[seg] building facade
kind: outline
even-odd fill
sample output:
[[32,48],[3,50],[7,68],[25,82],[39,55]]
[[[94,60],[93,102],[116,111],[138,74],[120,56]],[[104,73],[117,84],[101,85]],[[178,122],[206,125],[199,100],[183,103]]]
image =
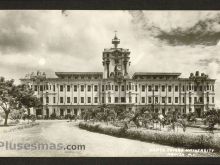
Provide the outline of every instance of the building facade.
[[59,116],[64,116],[68,114],[73,114],[81,116],[85,110],[96,108],[103,104],[109,104],[111,107],[117,105],[124,109],[131,110],[135,110],[140,108],[147,107],[153,111],[165,114],[171,110],[177,110],[182,113],[196,112],[199,118],[203,111],[214,108],[215,104],[215,79],[210,79],[207,74],[196,72],[194,75],[192,72],[188,78],[180,78],[181,73],[136,72],[132,76],[130,73],[130,50],[117,47],[120,42],[116,35],[112,41],[113,47],[109,49],[104,49],[103,54],[103,62],[104,72],[55,72],[57,78],[48,78],[45,73],[40,73],[39,70],[36,74],[32,73],[25,76],[25,78],[20,79],[22,83],[28,84],[35,92],[35,95],[41,99],[42,103],[42,108],[34,109],[32,113],[38,116],[48,117],[53,113]]

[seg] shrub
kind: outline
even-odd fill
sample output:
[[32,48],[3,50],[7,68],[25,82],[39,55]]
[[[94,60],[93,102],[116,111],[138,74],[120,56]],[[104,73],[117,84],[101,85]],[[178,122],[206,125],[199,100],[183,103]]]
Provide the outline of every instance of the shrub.
[[50,115],[50,119],[52,119],[52,120],[57,118],[56,113],[54,112]]

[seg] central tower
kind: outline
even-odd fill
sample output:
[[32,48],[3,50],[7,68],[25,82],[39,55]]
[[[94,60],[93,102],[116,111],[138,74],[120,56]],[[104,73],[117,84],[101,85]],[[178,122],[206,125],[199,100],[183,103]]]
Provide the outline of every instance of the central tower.
[[129,49],[118,48],[118,46],[120,43],[120,38],[119,40],[117,36],[115,33],[115,37],[112,40],[112,45],[113,43],[114,47],[109,49],[104,49],[103,54],[103,58],[104,74],[104,78],[115,78],[119,77],[123,78],[127,78],[131,77],[129,75],[130,57],[130,53]]

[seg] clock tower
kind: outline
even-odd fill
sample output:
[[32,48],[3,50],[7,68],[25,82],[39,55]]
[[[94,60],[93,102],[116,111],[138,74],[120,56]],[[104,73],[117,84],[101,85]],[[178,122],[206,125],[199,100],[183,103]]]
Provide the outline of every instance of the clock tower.
[[129,49],[127,49],[119,48],[118,46],[120,42],[120,38],[119,40],[117,36],[115,33],[115,37],[112,40],[112,45],[113,43],[114,47],[109,49],[104,49],[103,56],[104,75],[105,80],[106,79],[111,78],[116,78],[118,77],[123,78],[127,78],[131,77],[129,76],[130,56],[129,58],[130,53]]

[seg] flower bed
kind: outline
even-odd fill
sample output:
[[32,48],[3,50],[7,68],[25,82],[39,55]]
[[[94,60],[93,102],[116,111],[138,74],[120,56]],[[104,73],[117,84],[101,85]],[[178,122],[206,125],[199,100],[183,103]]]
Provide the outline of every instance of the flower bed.
[[27,123],[25,124],[16,126],[7,130],[2,131],[5,133],[10,132],[12,132],[18,130],[23,130],[21,129],[29,128],[39,125],[39,123],[33,122],[32,123],[28,123],[27,125]]
[[214,138],[214,136],[209,134],[205,135],[199,135],[180,133],[168,132],[151,130],[143,129],[132,128],[127,130],[124,130],[123,128],[112,126],[114,125],[106,125],[102,123],[96,123],[80,122],[79,125],[80,128],[87,130],[106,134],[119,137],[123,137],[133,139],[149,142],[152,142],[160,144],[173,146],[177,147],[181,147],[197,149],[201,148],[202,149],[215,149],[215,151],[220,151],[220,139],[218,138]]

